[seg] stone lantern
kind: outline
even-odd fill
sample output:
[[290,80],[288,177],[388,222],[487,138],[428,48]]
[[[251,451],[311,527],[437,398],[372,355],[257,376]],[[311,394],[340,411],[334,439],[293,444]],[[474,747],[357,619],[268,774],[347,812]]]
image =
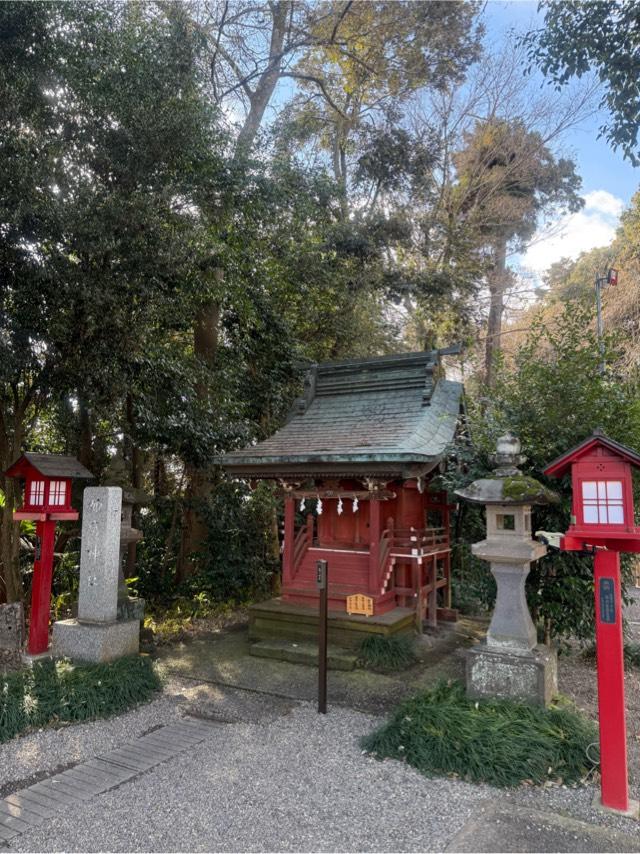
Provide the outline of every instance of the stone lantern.
[[485,505],[487,534],[486,539],[472,545],[472,554],[488,562],[497,584],[496,603],[485,641],[473,647],[467,654],[467,693],[474,698],[497,697],[547,705],[557,690],[557,652],[537,643],[537,633],[526,602],[525,583],[532,562],[544,556],[547,551],[545,546],[532,539],[531,510],[533,504],[542,505],[558,501],[557,496],[536,480],[521,473],[517,467],[524,461],[519,440],[509,433],[499,438],[493,460],[497,465],[494,476],[477,480],[467,487],[456,492],[458,496],[473,503]]
[[139,597],[130,597],[128,591],[125,580],[125,567],[129,546],[133,543],[138,543],[143,537],[142,532],[133,527],[133,510],[135,506],[147,503],[147,498],[141,490],[124,489],[122,495],[122,503],[119,556],[118,591],[118,619],[137,619],[142,620],[144,616],[145,600]]

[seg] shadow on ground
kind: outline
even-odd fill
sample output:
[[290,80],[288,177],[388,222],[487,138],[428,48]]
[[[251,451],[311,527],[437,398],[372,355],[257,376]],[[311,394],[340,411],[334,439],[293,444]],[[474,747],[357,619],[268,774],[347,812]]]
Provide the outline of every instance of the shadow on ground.
[[[168,672],[187,679],[271,694],[289,701],[314,701],[317,697],[317,669],[313,667],[251,656],[246,626],[237,626],[218,633],[187,640],[168,647],[160,648],[157,655]],[[483,632],[483,624],[461,619],[456,626],[439,628],[432,634],[424,635],[418,642],[419,661],[415,666],[401,673],[389,675],[358,669],[351,671],[328,671],[328,702],[374,714],[385,714],[405,697],[431,685],[440,678],[464,678],[464,652]]]

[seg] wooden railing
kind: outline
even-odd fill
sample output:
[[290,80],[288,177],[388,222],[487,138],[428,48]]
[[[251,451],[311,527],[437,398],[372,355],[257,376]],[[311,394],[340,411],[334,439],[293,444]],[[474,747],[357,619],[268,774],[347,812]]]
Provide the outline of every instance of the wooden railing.
[[378,565],[380,573],[382,574],[386,568],[393,541],[393,533],[387,529],[382,533],[379,545],[379,549],[378,553],[379,557],[379,561]]
[[395,529],[393,533],[393,547],[394,551],[405,550],[410,554],[412,549],[431,550],[437,550],[448,545],[448,535],[445,528],[427,528],[423,529]]
[[391,558],[391,551],[393,543],[393,527],[383,530],[379,543],[378,554],[378,568],[379,588],[381,593],[385,591],[392,571]]

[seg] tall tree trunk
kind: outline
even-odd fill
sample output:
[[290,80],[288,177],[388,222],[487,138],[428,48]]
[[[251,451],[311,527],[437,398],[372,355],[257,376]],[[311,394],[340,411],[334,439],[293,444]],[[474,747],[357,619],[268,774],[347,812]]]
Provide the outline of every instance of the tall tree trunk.
[[495,360],[501,348],[501,339],[502,321],[504,310],[504,296],[508,282],[506,266],[506,241],[502,240],[495,248],[495,263],[489,284],[490,292],[490,306],[488,319],[485,352],[485,382],[490,389],[493,385],[495,380]]
[[[129,392],[126,398],[126,413],[128,440],[128,453],[130,465],[130,478],[133,489],[137,491],[142,489],[143,483],[143,470],[144,456],[142,451],[137,445],[135,439],[136,430],[135,421],[133,395]],[[127,548],[125,578],[131,578],[135,576],[135,572],[137,549],[137,542],[131,542]],[[132,515],[132,527],[137,528],[139,520],[139,512],[136,505],[134,505]]]
[[267,67],[261,75],[253,92],[249,94],[250,108],[237,140],[236,149],[236,155],[249,152],[281,74],[284,41],[287,27],[287,22],[293,3],[289,0],[279,0],[269,4],[273,20],[270,43],[269,60]]
[[79,448],[78,457],[81,463],[90,470],[92,470],[93,454],[93,437],[91,415],[85,402],[79,394],[79,411],[78,415],[79,437]]
[[[284,42],[289,18],[293,5],[292,0],[275,0],[269,4],[273,22],[270,43],[268,64],[252,92],[245,88],[251,106],[236,141],[235,158],[248,154],[254,142],[266,109],[272,97],[281,74]],[[194,569],[193,556],[199,552],[206,538],[206,527],[198,511],[210,496],[212,484],[209,471],[191,463],[185,465],[186,488],[182,524],[182,533],[177,566],[177,581],[183,581]],[[219,300],[215,298],[207,301],[201,305],[194,322],[194,349],[196,357],[205,367],[213,372],[218,342],[221,310]],[[206,400],[210,392],[209,383],[199,380],[196,391],[201,400]],[[218,267],[213,273],[219,285],[223,281],[224,271]]]
[[[194,557],[201,549],[206,539],[207,529],[200,512],[211,491],[211,479],[209,470],[188,462],[185,467],[185,475],[187,483],[182,524],[182,535],[178,559],[177,574],[178,581],[183,581],[194,569]],[[204,402],[209,398],[211,390],[210,376],[214,369],[219,336],[220,304],[217,299],[209,299],[201,305],[196,317],[194,327],[194,350],[197,360],[202,364],[203,372],[196,385],[196,392],[200,400]],[[215,278],[221,283],[223,276],[223,269],[217,268],[214,272]]]
[[2,419],[3,425],[0,435],[0,488],[4,495],[4,503],[0,517],[0,602],[23,601],[24,591],[20,571],[19,559],[20,541],[20,524],[13,520],[13,512],[18,503],[20,495],[20,488],[17,481],[2,474],[15,460],[20,455],[23,433],[23,426],[15,416],[13,420],[12,429],[7,430],[9,414],[5,413]]

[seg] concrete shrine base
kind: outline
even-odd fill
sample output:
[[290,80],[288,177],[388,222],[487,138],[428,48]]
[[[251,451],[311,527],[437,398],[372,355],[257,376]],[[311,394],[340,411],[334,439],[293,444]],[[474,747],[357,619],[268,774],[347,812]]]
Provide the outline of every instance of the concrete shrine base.
[[[249,610],[249,637],[251,641],[286,640],[292,642],[310,640],[317,641],[318,631],[318,609],[305,606],[288,603],[279,598],[270,600],[252,605]],[[388,637],[403,633],[410,634],[414,632],[415,614],[413,610],[399,607],[379,615],[370,616],[350,615],[345,612],[329,611],[328,620],[328,643],[348,649],[357,648],[364,638],[372,634]]]
[[94,663],[107,662],[124,656],[137,654],[139,650],[140,621],[137,619],[116,621],[109,623],[96,623],[80,622],[75,618],[55,622],[53,626],[52,651],[55,657],[66,658]]
[[496,650],[481,642],[466,652],[466,683],[468,696],[474,699],[500,698],[539,705],[548,706],[557,692],[557,651],[540,644],[527,653],[512,653],[502,650]]

